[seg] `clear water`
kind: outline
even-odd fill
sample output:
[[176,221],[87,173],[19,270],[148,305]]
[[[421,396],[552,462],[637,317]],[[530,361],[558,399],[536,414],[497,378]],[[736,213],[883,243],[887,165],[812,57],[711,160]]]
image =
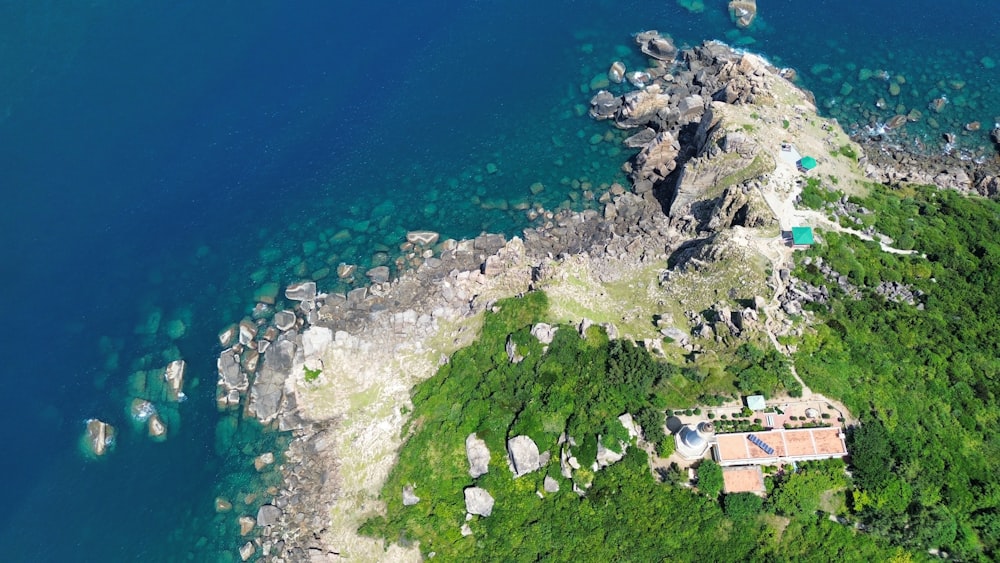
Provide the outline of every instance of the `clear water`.
[[[898,101],[925,113],[928,101],[945,92],[951,101],[933,128],[924,121],[908,126],[895,140],[933,146],[941,132],[978,119],[983,130],[959,135],[965,151],[987,154],[989,125],[1000,120],[1000,69],[984,67],[983,56],[1000,60],[992,2],[872,2],[851,8],[831,1],[763,3],[754,29],[735,33],[721,1],[708,2],[704,13],[690,13],[674,3],[641,1],[463,2],[345,2],[77,3],[0,0],[0,183],[1,289],[7,298],[1,368],[6,390],[0,421],[5,429],[4,506],[0,513],[0,559],[14,561],[209,560],[230,557],[238,543],[236,517],[265,501],[275,473],[256,474],[251,459],[263,451],[280,451],[285,438],[216,411],[214,400],[216,332],[249,313],[261,284],[299,280],[343,261],[365,266],[393,255],[407,229],[428,228],[456,238],[488,230],[514,234],[526,225],[525,205],[586,207],[616,180],[625,157],[606,127],[578,114],[591,96],[589,83],[616,59],[640,65],[630,35],[655,27],[684,43],[720,37],[764,53],[777,64],[795,66],[827,112],[849,125],[889,119],[896,111],[877,112],[874,103],[888,84],[856,80],[860,68],[883,69],[906,77]],[[154,443],[128,420],[130,374],[162,366],[178,355],[188,360],[187,401],[177,405],[166,442]],[[86,418],[99,417],[120,429],[114,452],[92,461],[78,447]],[[221,494],[238,510],[217,516],[212,503]],[[331,274],[319,281],[323,290],[347,290]],[[179,319],[187,330],[175,339],[166,328]],[[159,314],[155,332],[141,330]],[[844,81],[852,84],[852,95],[841,95]]]

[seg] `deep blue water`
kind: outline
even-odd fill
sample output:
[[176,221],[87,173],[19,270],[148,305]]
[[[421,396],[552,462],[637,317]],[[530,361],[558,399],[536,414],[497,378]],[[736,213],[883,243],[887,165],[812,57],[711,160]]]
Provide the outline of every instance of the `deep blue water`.
[[[1000,61],[993,1],[927,2],[761,2],[759,20],[750,31],[734,32],[721,1],[709,1],[705,13],[691,14],[673,3],[643,1],[461,2],[257,2],[87,3],[0,0],[0,234],[0,290],[8,299],[2,353],[5,452],[0,477],[6,492],[0,516],[0,559],[18,561],[213,559],[216,548],[235,549],[235,514],[215,516],[211,503],[218,494],[234,500],[272,483],[256,476],[248,460],[271,445],[252,424],[241,422],[237,439],[219,450],[214,396],[216,332],[250,312],[254,290],[267,280],[287,283],[343,261],[369,264],[377,244],[394,249],[407,229],[431,228],[457,238],[491,230],[513,234],[526,224],[524,204],[588,206],[580,182],[596,191],[621,178],[619,167],[628,154],[590,138],[609,129],[577,115],[575,105],[588,103],[590,79],[606,70],[637,30],[657,28],[683,42],[724,38],[764,53],[778,64],[796,67],[825,110],[855,129],[892,117],[898,108],[927,110],[928,101],[945,93],[952,102],[938,117],[938,129],[920,121],[896,141],[934,146],[941,133],[978,119],[984,130],[961,135],[960,144],[986,155],[988,128],[1000,118],[1000,69],[984,66],[983,56]],[[130,426],[128,378],[135,370],[161,367],[176,354],[188,360],[188,395],[165,443],[155,443]],[[114,451],[101,461],[87,460],[77,446],[86,418],[107,419],[121,431]],[[900,96],[889,96],[885,82],[857,80],[861,67],[905,76]],[[157,311],[163,318],[155,334],[137,334],[136,327]],[[173,341],[164,328],[172,319],[184,319],[187,333]],[[331,277],[319,281],[323,289],[344,290]],[[537,197],[527,189],[536,180],[546,187]],[[878,97],[889,99],[890,111],[874,107]],[[329,242],[343,228],[351,240]],[[626,63],[642,63],[633,50]],[[306,241],[320,248],[307,254]]]

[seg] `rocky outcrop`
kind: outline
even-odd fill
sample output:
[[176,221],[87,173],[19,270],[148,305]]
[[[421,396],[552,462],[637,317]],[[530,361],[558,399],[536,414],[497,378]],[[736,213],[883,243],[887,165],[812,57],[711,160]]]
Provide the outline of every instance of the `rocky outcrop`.
[[541,466],[540,458],[538,448],[534,441],[530,437],[523,435],[519,435],[508,440],[507,446],[510,465],[515,478],[519,477],[538,470]]
[[255,416],[264,424],[270,423],[279,413],[284,393],[285,381],[291,374],[299,348],[291,336],[295,333],[286,333],[273,345],[268,348],[262,367],[251,388],[248,407],[248,412]]
[[466,446],[467,458],[470,466],[469,473],[472,478],[477,478],[489,472],[488,466],[490,459],[490,453],[485,441],[477,437],[475,433],[471,433],[466,439]]
[[495,502],[489,492],[484,489],[477,487],[468,487],[464,490],[464,494],[467,513],[484,517],[490,516]]
[[636,157],[630,175],[635,192],[639,194],[643,194],[652,191],[654,186],[665,179],[677,166],[676,160],[681,146],[671,133],[665,131],[659,133],[648,143],[642,149]]

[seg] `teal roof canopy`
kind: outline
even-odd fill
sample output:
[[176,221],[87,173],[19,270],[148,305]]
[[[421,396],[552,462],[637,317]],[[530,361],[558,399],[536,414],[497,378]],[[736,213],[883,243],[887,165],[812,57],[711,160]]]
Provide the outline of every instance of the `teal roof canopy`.
[[765,410],[766,406],[765,398],[761,395],[753,395],[746,397],[746,406],[754,411],[761,411]]
[[812,245],[814,242],[814,237],[812,227],[792,227],[792,237],[794,245]]
[[817,162],[814,157],[808,156],[804,156],[799,160],[797,164],[801,167],[806,170],[811,170],[817,166]]

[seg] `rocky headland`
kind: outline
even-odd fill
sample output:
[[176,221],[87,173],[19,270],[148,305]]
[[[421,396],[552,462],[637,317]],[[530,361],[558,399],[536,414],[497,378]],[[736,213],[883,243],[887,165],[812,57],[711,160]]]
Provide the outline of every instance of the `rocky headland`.
[[[817,213],[795,208],[803,174],[784,156],[792,148],[819,161],[814,174],[835,178],[846,193],[863,190],[866,181],[924,181],[915,168],[896,158],[898,173],[873,156],[852,159],[842,147],[860,151],[839,126],[818,116],[812,100],[763,59],[713,42],[682,50],[663,34],[647,32],[637,35],[637,47],[650,58],[648,67],[630,71],[618,62],[609,69],[609,80],[633,85],[627,93],[599,92],[590,102],[590,116],[634,133],[624,143],[638,152],[624,166],[632,186],[615,185],[602,197],[603,211],[540,211],[535,225],[514,238],[488,233],[470,240],[442,240],[432,231],[412,231],[406,240],[421,264],[391,280],[388,268],[367,271],[371,284],[343,294],[321,292],[313,281],[287,286],[283,299],[260,301],[252,314],[220,333],[218,407],[294,435],[290,447],[277,459],[261,460],[260,470],[273,463],[282,480],[255,514],[232,514],[246,540],[234,548],[243,560],[258,557],[273,561],[323,561],[344,558],[393,561],[420,560],[419,550],[358,535],[358,525],[383,510],[379,493],[403,441],[412,385],[433,375],[452,353],[476,339],[484,314],[499,299],[538,289],[548,292],[554,321],[604,324],[612,335],[632,339],[659,355],[711,353],[711,343],[755,331],[774,336],[800,330],[788,316],[801,314],[804,301],[822,299],[825,288],[804,286],[789,276],[793,252],[781,235],[797,224],[839,228]],[[997,182],[966,172],[967,186],[954,168],[927,180],[934,183],[941,174],[957,180],[939,183],[995,195]],[[495,499],[469,488],[465,500],[477,514],[489,515]],[[488,461],[471,435],[467,442],[471,471],[486,472]],[[404,491],[404,501],[419,502],[419,491]],[[885,290],[907,301],[905,287]],[[530,469],[521,452],[515,472]],[[752,296],[751,304],[737,302],[735,296]]]

